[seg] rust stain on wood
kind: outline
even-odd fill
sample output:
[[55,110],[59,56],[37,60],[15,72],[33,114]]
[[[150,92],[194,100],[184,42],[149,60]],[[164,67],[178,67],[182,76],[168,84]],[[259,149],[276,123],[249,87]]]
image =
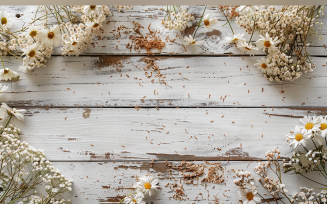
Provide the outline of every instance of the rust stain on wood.
[[186,28],[183,35],[186,36],[193,35],[194,31],[196,27],[195,25],[187,28]]
[[106,199],[104,199],[100,198],[99,201],[100,202],[116,202],[116,203],[122,200],[125,196],[117,196],[115,197],[106,197]]
[[161,161],[159,162],[144,162],[140,165],[142,166],[130,165],[119,165],[118,167],[114,167],[115,170],[120,169],[137,169],[149,171],[150,170],[154,170],[156,172],[167,172],[170,168],[171,167],[167,166],[165,162]]
[[85,113],[84,111],[83,116],[85,119],[90,117],[91,109],[85,109]]
[[114,64],[118,62],[123,60],[127,60],[131,58],[127,56],[109,56],[105,55],[107,56],[100,56],[98,61],[96,62],[96,66],[101,67],[106,67]]
[[206,33],[206,36],[211,36],[216,35],[220,37],[222,34],[222,32],[218,30],[215,29],[211,31]]
[[287,109],[294,110],[300,110],[307,111],[308,115],[309,114],[315,113],[313,114],[327,115],[327,108],[311,107],[313,108],[289,108]]
[[226,155],[208,156],[209,157],[204,156],[186,155],[172,154],[152,153],[147,153],[148,155],[152,155],[156,156],[159,160],[180,161],[257,161],[262,160],[262,158],[252,157],[246,152],[243,151],[241,147],[237,147],[229,150],[224,154]]
[[[108,152],[103,155],[95,155],[95,153],[89,153],[91,159],[110,159],[110,155],[112,155],[112,154]],[[86,153],[85,155],[87,155]]]

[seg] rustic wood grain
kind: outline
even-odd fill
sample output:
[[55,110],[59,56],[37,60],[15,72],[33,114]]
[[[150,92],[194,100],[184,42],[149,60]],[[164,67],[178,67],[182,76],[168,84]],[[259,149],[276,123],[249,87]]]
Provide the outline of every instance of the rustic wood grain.
[[[148,27],[151,22],[151,30],[159,30],[161,39],[164,40],[169,36],[164,49],[160,52],[153,50],[156,55],[205,55],[242,54],[234,46],[224,46],[223,39],[227,36],[231,36],[232,33],[228,25],[223,26],[226,22],[225,17],[219,12],[217,7],[208,8],[206,13],[215,13],[220,23],[214,26],[214,30],[210,31],[205,28],[200,28],[197,33],[197,39],[202,39],[205,41],[203,46],[184,49],[182,45],[184,36],[192,34],[194,27],[191,27],[182,34],[177,31],[170,31],[162,26],[161,21],[164,17],[164,12],[160,10],[163,6],[146,5],[148,6],[133,6],[132,10],[127,10],[120,12],[116,11],[114,8],[110,8],[113,14],[110,18],[109,16],[103,28],[103,33],[96,37],[94,43],[83,55],[107,54],[124,55],[146,54],[145,49],[139,52],[134,50],[131,51],[125,47],[131,40],[129,39],[130,35],[135,35],[135,31],[128,34],[121,33],[118,39],[116,36],[118,35],[117,28],[122,25],[132,30],[133,26],[132,21],[137,21],[146,29],[141,29],[141,33],[145,35],[148,31]],[[11,11],[13,16],[17,14],[24,14],[19,18],[14,17],[14,25],[12,30],[20,30],[24,22],[28,23],[35,16],[36,6],[0,6],[0,9],[7,9]],[[327,52],[323,45],[327,45],[327,26],[324,24],[321,30],[317,29],[319,35],[324,37],[320,41],[318,37],[308,38],[306,42],[310,44],[307,49],[308,53],[313,56],[326,56]],[[195,15],[197,21],[203,13],[204,6],[182,6]],[[245,29],[239,28],[234,19],[231,22],[235,33],[243,33]],[[59,47],[54,54],[58,55],[62,54]],[[253,35],[253,39],[258,39],[257,35]],[[326,16],[320,20],[325,21]],[[196,20],[192,25],[196,26]],[[260,50],[257,54],[263,54]],[[247,35],[248,40],[251,35]],[[169,41],[175,39],[173,43]]]
[[[158,79],[156,70],[150,78],[146,77],[144,69],[147,65],[144,61],[145,57],[123,57],[106,56],[102,57],[52,57],[46,68],[40,68],[29,74],[20,73],[22,78],[15,82],[2,82],[10,86],[9,92],[1,94],[2,100],[14,106],[47,106],[64,107],[68,106],[115,107],[132,107],[136,106],[161,107],[260,107],[318,106],[326,107],[327,94],[325,94],[327,73],[326,58],[314,57],[313,61],[318,67],[311,73],[307,73],[295,81],[286,81],[282,83],[268,81],[258,69],[253,66],[258,57],[158,57],[157,63],[167,85]],[[21,65],[21,61],[5,58],[5,66],[15,70]],[[115,66],[120,60],[123,67]]]
[[[79,204],[108,203],[116,203],[131,191],[132,184],[136,182],[136,177],[151,173],[159,177],[161,190],[153,199],[146,199],[147,203],[215,203],[214,194],[221,203],[238,203],[237,187],[233,183],[234,178],[231,169],[244,169],[252,171],[258,160],[264,160],[264,153],[276,145],[281,149],[284,157],[288,156],[292,149],[283,137],[298,123],[298,119],[306,115],[327,115],[326,74],[327,62],[326,57],[327,29],[325,25],[319,33],[324,39],[308,38],[310,44],[307,49],[317,67],[314,72],[306,74],[294,82],[287,81],[283,83],[269,82],[253,65],[261,56],[252,57],[244,56],[233,46],[224,46],[222,40],[231,34],[228,26],[221,27],[227,20],[214,8],[209,8],[208,12],[215,12],[219,21],[212,32],[203,28],[199,29],[197,37],[205,41],[203,46],[184,49],[182,45],[184,36],[191,34],[194,27],[188,28],[184,34],[163,29],[160,21],[163,17],[162,6],[133,6],[133,10],[118,12],[111,8],[113,16],[108,17],[101,34],[95,38],[94,44],[80,57],[61,57],[60,46],[56,49],[46,68],[41,68],[27,74],[21,73],[21,79],[16,82],[1,82],[10,86],[8,92],[0,95],[1,100],[14,107],[27,109],[24,123],[13,118],[12,123],[22,130],[22,140],[43,151],[48,159],[66,176],[74,180],[73,192],[67,193],[66,197]],[[165,185],[169,183],[182,183],[183,175],[167,167],[165,160],[178,166],[184,160],[207,166],[204,161],[219,162],[225,167],[226,184],[203,183],[198,185],[184,185],[186,201],[175,200],[171,197],[176,193]],[[147,55],[146,50],[136,51],[127,49],[125,45],[132,41],[128,38],[136,33],[124,34],[116,38],[118,26],[123,25],[130,29],[134,28],[131,21],[137,21],[146,28],[140,31],[144,34],[148,32],[147,27],[151,21],[151,30],[160,30],[160,37],[164,40],[169,35],[168,42],[162,51],[153,50],[164,81],[159,81],[155,71],[151,77],[147,78],[143,69],[147,65],[144,61]],[[35,16],[35,6],[0,6],[0,10],[9,9],[13,15],[24,14],[14,20],[13,30],[20,29],[23,24]],[[321,187],[292,174],[285,177],[283,181],[291,194],[297,192],[300,186]],[[17,71],[22,62],[6,56],[5,66]],[[198,20],[203,11],[204,6],[187,6]],[[240,33],[245,31],[232,22],[235,33]],[[256,182],[259,192],[269,198],[260,186]],[[259,51],[256,55],[264,54]]]
[[[194,183],[198,183],[198,185],[187,185],[183,180],[183,176],[180,172],[173,170],[166,166],[165,162],[132,162],[75,162],[71,163],[67,162],[55,162],[54,166],[60,169],[65,176],[74,180],[72,192],[66,194],[66,197],[70,199],[75,203],[87,203],[91,204],[98,203],[104,204],[111,203],[116,203],[125,196],[133,192],[132,185],[135,184],[137,177],[149,174],[153,174],[159,178],[159,185],[162,189],[154,196],[146,199],[146,203],[187,203],[216,204],[214,195],[216,196],[221,204],[233,204],[238,203],[238,188],[233,184],[235,174],[230,169],[243,169],[247,171],[253,172],[253,168],[258,164],[255,162],[220,162],[225,169],[224,176],[227,182],[220,184],[214,184],[200,181],[206,176],[201,176],[197,182],[196,178]],[[289,190],[289,196],[299,191],[299,187],[305,186],[315,188],[320,186],[305,179],[299,175],[289,174],[284,174],[283,181],[286,185],[285,188]],[[172,198],[176,191],[175,189],[171,190],[169,186],[165,187],[168,183],[171,184],[175,183],[179,185],[183,185],[185,196],[181,197],[187,201],[176,200]],[[260,183],[256,180],[257,176],[254,172],[253,174],[258,191],[261,194],[267,199],[272,198],[268,192],[264,191]],[[205,172],[208,172],[208,165],[203,162],[193,162],[196,164],[205,166]],[[180,165],[182,162],[169,162],[167,164]],[[276,178],[271,173],[271,178]],[[192,174],[192,171],[185,174]]]
[[282,150],[284,156],[288,156],[292,149],[286,141],[285,137],[304,115],[327,115],[327,108],[299,109],[273,108],[212,108],[206,109],[188,108],[170,109],[162,108],[158,110],[153,108],[129,109],[123,108],[76,108],[48,109],[28,108],[25,122],[13,121],[22,131],[21,139],[28,142],[36,148],[43,150],[48,159],[56,161],[113,161],[136,160],[154,160],[158,161],[173,160],[179,160],[200,161],[205,160],[216,161],[227,160],[231,161],[250,160],[264,160],[264,154],[267,150],[277,146]]

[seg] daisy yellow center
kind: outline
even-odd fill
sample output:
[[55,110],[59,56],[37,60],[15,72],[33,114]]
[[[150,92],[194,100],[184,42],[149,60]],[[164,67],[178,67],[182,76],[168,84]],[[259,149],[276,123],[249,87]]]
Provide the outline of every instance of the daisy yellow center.
[[297,141],[301,141],[303,139],[303,135],[301,134],[297,134],[296,133],[295,138]]
[[311,123],[307,123],[305,126],[306,129],[309,130],[313,128],[313,124]]
[[134,198],[132,201],[137,204],[137,202]]
[[262,69],[266,69],[267,68],[267,64],[263,63],[262,62],[261,67]]
[[93,11],[96,7],[95,5],[91,5],[90,7]]
[[72,44],[72,45],[76,45],[78,43],[74,41]]
[[37,31],[31,31],[29,35],[32,37],[35,37],[37,35]]
[[145,190],[146,189],[151,189],[151,184],[149,183],[144,183]]
[[34,57],[36,53],[34,50],[31,50],[28,55],[30,57]]
[[92,26],[95,28],[96,28],[100,25],[97,23],[96,23]]
[[53,32],[49,32],[48,34],[48,38],[51,39],[53,39],[55,35]]
[[323,130],[327,129],[327,124],[325,123],[321,123],[320,128],[322,130]]
[[272,45],[271,44],[269,41],[264,41],[264,46],[268,48]]
[[9,72],[10,71],[6,68],[5,70],[4,68],[4,74],[8,74]]
[[210,21],[206,19],[205,21],[204,19],[204,25],[207,26],[210,24]]
[[243,47],[247,50],[251,50],[251,49],[247,47]]
[[254,196],[252,192],[248,192],[247,195],[247,199],[251,201],[251,199],[252,201]]
[[6,17],[2,17],[1,20],[1,24],[4,25],[2,24],[7,24],[7,18]]
[[69,50],[69,52],[74,52],[74,50]]
[[192,41],[191,44],[195,44],[196,42],[197,41]]

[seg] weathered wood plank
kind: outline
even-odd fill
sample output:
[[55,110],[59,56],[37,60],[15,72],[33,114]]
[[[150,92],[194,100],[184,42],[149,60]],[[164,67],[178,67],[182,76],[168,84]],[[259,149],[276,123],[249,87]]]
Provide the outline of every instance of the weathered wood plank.
[[[136,183],[136,178],[150,173],[159,177],[159,185],[162,189],[158,190],[157,194],[153,197],[146,199],[147,203],[213,203],[217,203],[214,196],[216,196],[221,204],[233,204],[238,203],[238,189],[233,182],[235,178],[233,178],[234,174],[230,169],[244,169],[247,171],[253,172],[253,168],[258,164],[255,162],[221,162],[221,165],[226,169],[224,175],[226,182],[222,184],[216,184],[204,182],[201,183],[202,178],[206,177],[206,175],[199,178],[199,181],[194,181],[199,185],[187,185],[183,180],[183,176],[179,171],[171,170],[169,175],[169,169],[164,162],[154,162],[152,165],[151,162],[118,162],[114,163],[94,162],[75,162],[71,163],[65,162],[55,162],[54,166],[60,169],[65,176],[74,180],[72,192],[66,194],[67,198],[71,199],[75,203],[82,204],[99,203],[103,204],[108,203],[116,203],[125,196],[133,192],[132,185]],[[299,175],[289,174],[285,174],[283,180],[286,185],[285,188],[288,189],[290,196],[299,191],[299,187],[304,186],[314,188],[320,187],[316,184],[305,179]],[[168,184],[183,184],[185,196],[181,197],[186,201],[172,199],[178,187],[171,190],[169,185],[165,187]],[[255,178],[255,183],[257,187],[258,192],[267,199],[272,197],[262,187]],[[203,162],[194,162],[197,164],[206,166],[205,171],[208,172],[207,165]],[[173,165],[180,165],[181,162],[174,162]],[[257,174],[253,173],[254,177],[257,178]],[[308,176],[314,176],[312,173]],[[272,174],[270,178],[274,178]],[[192,174],[193,172],[187,173]]]
[[13,123],[22,130],[21,139],[27,142],[36,148],[43,150],[48,159],[59,161],[65,160],[70,161],[111,161],[134,160],[187,160],[191,161],[214,160],[264,160],[264,154],[267,150],[277,146],[283,151],[284,155],[289,153],[291,149],[285,139],[285,135],[298,123],[298,118],[304,115],[327,115],[326,109],[315,108],[311,109],[261,108],[212,108],[208,109],[186,108],[173,109],[163,108],[157,110],[153,108],[130,109],[108,108],[91,108],[43,109],[29,108],[24,123],[15,119]]
[[[325,94],[327,73],[326,58],[314,57],[313,61],[318,67],[311,73],[307,73],[295,81],[286,81],[282,83],[271,82],[264,78],[262,73],[253,65],[259,57],[159,57],[156,61],[167,85],[166,85],[156,77],[157,71],[153,72],[152,77],[147,78],[143,69],[148,65],[144,61],[145,57],[123,57],[106,56],[102,57],[52,57],[46,68],[37,69],[33,72],[28,74],[21,73],[21,79],[17,82],[2,82],[10,86],[8,92],[2,94],[2,100],[14,106],[83,106],[104,107],[116,106],[129,107],[140,106],[163,107],[199,106],[218,107],[222,106],[239,107],[284,106],[326,106],[327,95]],[[5,58],[5,66],[15,70],[21,65],[21,61],[13,59]],[[123,67],[118,67],[120,62]],[[150,74],[152,67],[147,73]]]
[[[117,30],[118,26],[124,25],[126,27],[132,30],[133,26],[132,21],[137,21],[146,29],[141,29],[141,33],[145,35],[148,31],[147,28],[151,22],[151,30],[160,30],[160,36],[163,41],[169,34],[169,40],[167,40],[165,47],[160,54],[157,50],[152,50],[156,55],[163,54],[200,55],[219,55],[228,53],[229,54],[242,54],[234,46],[224,46],[223,39],[227,36],[233,35],[228,26],[221,27],[226,23],[225,17],[215,8],[208,8],[207,13],[215,13],[219,21],[214,31],[209,31],[205,28],[200,28],[197,33],[197,39],[202,39],[206,42],[200,47],[188,48],[185,50],[182,45],[184,41],[183,39],[185,35],[192,34],[194,27],[188,29],[182,34],[176,31],[169,31],[162,26],[161,21],[164,17],[164,12],[160,10],[163,6],[146,5],[148,6],[133,6],[132,10],[127,10],[122,12],[118,12],[111,8],[113,16],[107,18],[109,23],[104,23],[103,32],[99,37],[95,37],[94,46],[89,48],[83,55],[107,54],[124,55],[146,54],[145,49],[140,52],[133,50],[131,51],[125,47],[132,40],[128,39],[130,35],[134,35],[136,33],[124,34],[122,32],[120,37],[116,38],[117,32],[112,33],[113,30]],[[29,22],[31,18],[35,17],[36,6],[0,6],[0,9],[7,9],[11,11],[14,17],[17,14],[25,14],[21,17],[14,20],[15,24],[14,25],[13,30],[19,30],[23,24],[23,22]],[[311,45],[306,50],[313,56],[327,56],[327,50],[322,46],[327,44],[327,26],[324,25],[321,31],[320,29],[318,34],[324,37],[320,41],[318,37],[308,38],[307,42]],[[186,8],[197,17],[201,17],[204,7],[205,6],[185,6],[182,8]],[[235,33],[243,33],[244,29],[239,27],[236,23],[234,18],[231,22]],[[60,55],[61,53],[60,48],[55,50],[55,55]],[[170,42],[170,39],[177,39],[173,42]],[[254,35],[253,39],[257,39],[256,35]],[[257,54],[263,54],[260,50]],[[247,35],[248,40],[251,35]]]

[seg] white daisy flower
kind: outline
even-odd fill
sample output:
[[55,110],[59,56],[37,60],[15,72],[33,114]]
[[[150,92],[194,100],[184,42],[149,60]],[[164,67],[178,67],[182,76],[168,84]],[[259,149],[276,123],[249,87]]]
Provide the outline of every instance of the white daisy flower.
[[242,34],[234,34],[233,37],[226,37],[225,40],[226,43],[242,43],[247,41],[243,38],[242,38],[244,35],[244,33],[240,33]]
[[128,204],[146,204],[143,200],[143,194],[137,193],[138,194],[130,195],[124,198],[124,202],[126,202]]
[[244,204],[253,204],[260,203],[261,201],[261,199],[256,195],[257,193],[257,191],[253,189],[241,189],[238,191],[239,197],[239,198],[243,203]]
[[275,46],[279,43],[280,43],[280,40],[278,40],[278,37],[275,37],[274,41],[272,38],[271,39],[268,33],[266,33],[266,36],[258,35],[262,38],[258,40],[257,39],[256,44],[259,49],[263,49],[264,52],[267,48],[268,49],[268,53],[270,53],[277,50],[279,48]]
[[102,10],[102,6],[100,5],[88,5],[84,6],[84,8],[83,13],[88,16],[93,17],[94,17],[98,14],[100,13],[98,12]]
[[19,78],[19,77],[18,73],[8,68],[5,68],[0,70],[0,74],[1,80],[6,80],[4,81],[13,80],[18,80]]
[[33,42],[37,41],[37,39],[40,34],[40,28],[38,26],[30,25],[29,26],[29,27],[25,33],[23,34],[28,41],[32,41]]
[[259,6],[253,5],[242,5],[238,7],[234,10],[237,12],[241,15],[252,14],[257,10],[259,10]]
[[211,14],[206,14],[203,19],[204,26],[208,29],[211,30],[213,29],[213,25],[217,24],[218,22],[218,21],[214,16],[214,14],[210,13]]
[[12,24],[9,20],[10,13],[7,11],[0,11],[0,27],[5,31],[7,31],[12,25]]
[[77,37],[73,36],[68,39],[64,41],[64,44],[68,46],[73,48],[77,48],[80,47],[80,46],[82,43]]
[[319,118],[319,122],[320,126],[319,128],[321,133],[321,137],[326,138],[327,134],[327,118],[326,118],[327,116],[325,117],[320,116]]
[[290,146],[293,146],[293,144],[295,149],[298,145],[306,146],[312,135],[312,134],[308,132],[303,129],[302,129],[298,126],[296,126],[294,130],[292,128],[292,132],[294,132],[290,135],[287,135],[285,136],[288,142],[289,141],[292,139],[294,140],[290,143]]
[[0,94],[6,91],[9,87],[6,85],[0,85]]
[[154,178],[151,174],[150,176],[145,176],[140,178],[140,181],[136,183],[136,191],[137,191],[145,195],[146,196],[151,196],[155,195],[155,193],[157,189],[157,187],[160,187],[156,184],[158,184],[158,179]]
[[311,133],[314,131],[319,131],[320,129],[320,122],[319,118],[313,118],[305,116],[303,119],[299,119],[299,126],[302,130],[303,129],[308,132]]
[[5,109],[9,112],[7,113],[15,116],[18,118],[18,119],[23,121],[24,120],[24,116],[22,112],[24,112],[27,110],[23,109],[18,110],[15,108],[10,108],[7,104],[3,103],[2,102],[1,108]]
[[23,54],[21,55],[25,56],[24,59],[24,64],[28,64],[35,63],[41,57],[42,53],[40,51],[40,45],[37,43],[35,43],[23,49],[22,48]]
[[103,22],[105,21],[106,17],[105,15],[100,15],[95,21],[87,22],[86,25],[86,30],[99,30],[102,26]]
[[8,117],[8,111],[6,109],[0,108],[0,121],[2,121],[6,118]]
[[268,69],[274,65],[272,62],[270,65],[269,61],[270,61],[267,57],[266,59],[262,58],[261,60],[259,59],[256,61],[258,62],[253,65],[259,68],[257,69],[260,69],[264,72],[268,70],[266,69]]
[[40,37],[41,41],[45,46],[46,47],[57,47],[61,42],[61,33],[59,25],[55,25],[51,27],[50,30],[46,29],[40,31]]
[[239,50],[250,54],[250,56],[253,55],[254,57],[254,54],[258,49],[254,46],[246,42],[239,42],[237,45],[237,47]]
[[203,41],[197,41],[194,39],[193,38],[190,34],[189,37],[185,36],[184,39],[185,42],[184,43],[185,46],[194,45],[202,45],[203,43]]

